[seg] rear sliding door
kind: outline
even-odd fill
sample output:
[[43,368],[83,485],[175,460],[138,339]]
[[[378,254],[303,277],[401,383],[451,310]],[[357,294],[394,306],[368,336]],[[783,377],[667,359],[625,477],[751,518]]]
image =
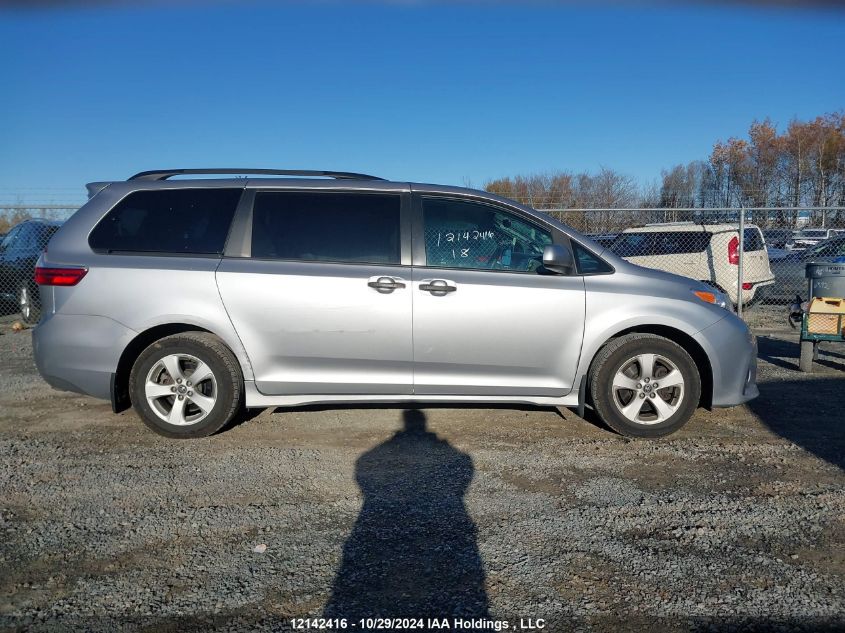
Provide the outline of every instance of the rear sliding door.
[[224,304],[250,358],[258,390],[267,395],[324,394],[412,394],[412,311],[410,281],[410,261],[410,243],[403,247],[403,219],[408,196],[398,191],[384,192],[278,191],[248,192],[254,199],[251,211],[251,234],[245,233],[241,256],[224,258],[217,272],[217,281]]

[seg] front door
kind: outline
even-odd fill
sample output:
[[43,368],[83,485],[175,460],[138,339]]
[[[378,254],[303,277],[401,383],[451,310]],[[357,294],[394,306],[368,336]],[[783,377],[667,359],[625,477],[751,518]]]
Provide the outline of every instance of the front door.
[[306,191],[256,191],[252,214],[251,247],[245,257],[225,257],[217,272],[217,282],[224,303],[252,364],[257,388],[266,395],[322,394],[410,394],[412,389],[411,302],[410,266],[402,266],[400,193],[349,193]]
[[415,249],[415,261],[423,257],[425,265],[413,268],[414,344],[414,393],[422,395],[506,395],[561,396],[571,391],[584,333],[585,295],[583,277],[546,274],[541,265],[543,248],[554,241],[548,228],[504,208],[472,200],[433,196],[420,196],[414,237],[424,243],[424,255]]

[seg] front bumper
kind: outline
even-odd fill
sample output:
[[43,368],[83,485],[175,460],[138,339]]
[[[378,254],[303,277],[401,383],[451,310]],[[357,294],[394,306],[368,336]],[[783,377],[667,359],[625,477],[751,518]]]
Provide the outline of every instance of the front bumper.
[[712,407],[728,407],[738,405],[753,399],[759,395],[757,384],[757,348],[756,339],[742,320],[729,313],[726,317],[696,334],[695,338],[707,354],[711,365],[713,382]]

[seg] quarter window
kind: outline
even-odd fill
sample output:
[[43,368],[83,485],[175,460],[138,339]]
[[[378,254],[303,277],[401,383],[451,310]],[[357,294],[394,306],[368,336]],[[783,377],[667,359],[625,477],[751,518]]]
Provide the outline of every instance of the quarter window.
[[431,197],[423,197],[423,209],[426,256],[427,265],[434,267],[503,270],[525,272],[537,270],[541,266],[544,247],[552,243],[552,237],[549,232],[508,212],[490,205],[468,201]]
[[258,258],[310,261],[382,264],[400,264],[400,196],[395,194],[260,192],[256,195],[253,212],[252,256]]
[[572,240],[572,246],[577,264],[578,272],[584,275],[604,273],[612,272],[613,270],[610,265],[589,251],[585,247]]
[[222,254],[230,226],[242,189],[207,188],[203,189],[166,189],[134,192],[120,201],[96,226],[89,236],[89,244],[94,251],[109,252],[139,252],[181,254]]

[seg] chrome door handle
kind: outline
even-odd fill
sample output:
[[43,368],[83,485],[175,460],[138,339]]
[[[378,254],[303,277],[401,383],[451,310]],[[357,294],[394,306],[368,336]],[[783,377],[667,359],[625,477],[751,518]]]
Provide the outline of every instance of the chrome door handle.
[[434,294],[444,294],[456,291],[457,287],[453,285],[449,281],[441,279],[434,279],[432,280],[426,280],[421,283],[419,287],[420,290],[430,292]]
[[390,293],[397,289],[405,288],[405,283],[401,279],[385,276],[373,277],[368,282],[368,286],[375,289],[380,293],[385,294]]

